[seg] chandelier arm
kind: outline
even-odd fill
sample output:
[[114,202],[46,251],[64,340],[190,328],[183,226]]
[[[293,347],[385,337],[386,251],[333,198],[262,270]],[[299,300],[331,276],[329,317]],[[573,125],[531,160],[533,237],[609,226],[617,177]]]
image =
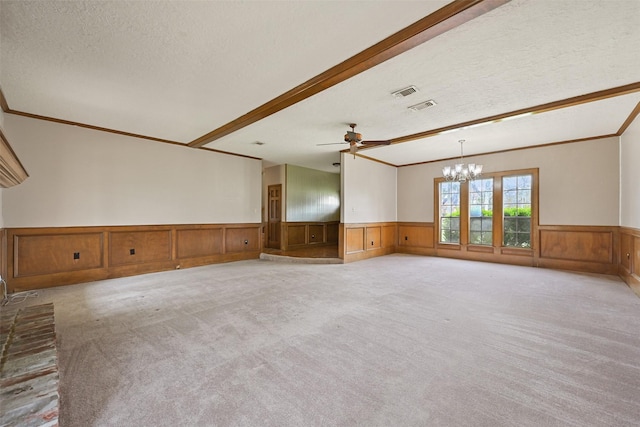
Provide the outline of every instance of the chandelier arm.
[[466,140],[459,140],[461,152],[460,163],[450,166],[445,166],[442,171],[444,177],[446,181],[456,181],[461,183],[474,180],[480,177],[482,170],[482,165],[471,163],[467,165],[464,162],[463,144]]

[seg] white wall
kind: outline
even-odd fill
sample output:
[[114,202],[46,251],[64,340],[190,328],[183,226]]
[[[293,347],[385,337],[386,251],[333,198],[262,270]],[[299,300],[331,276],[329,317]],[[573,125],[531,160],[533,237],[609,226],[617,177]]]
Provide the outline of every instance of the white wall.
[[194,149],[12,115],[6,115],[4,119],[5,132],[14,150],[31,176],[20,185],[2,191],[2,209],[5,227],[24,227],[214,223],[260,223],[261,189],[261,161]]
[[621,206],[620,225],[627,227],[640,228],[640,117],[636,117],[634,121],[627,129],[620,139],[620,148],[621,154],[620,159],[621,167],[620,202]]
[[[483,163],[485,172],[493,172],[533,168],[539,168],[539,220],[541,225],[618,225],[619,217],[619,149],[618,138],[610,138],[515,151],[490,155],[465,157],[465,162]],[[441,176],[442,166],[453,163],[449,161],[398,168],[398,221],[409,222],[434,222],[434,178]]]
[[346,223],[356,223],[389,222],[397,220],[397,168],[359,157],[353,158],[353,156],[342,152],[341,161],[341,222]]

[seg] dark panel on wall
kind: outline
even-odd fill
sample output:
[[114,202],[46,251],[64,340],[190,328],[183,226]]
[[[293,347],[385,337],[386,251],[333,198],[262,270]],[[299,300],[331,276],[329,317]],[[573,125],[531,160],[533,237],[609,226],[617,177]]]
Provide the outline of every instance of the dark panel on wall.
[[223,228],[206,228],[204,229],[180,229],[176,231],[177,258],[192,258],[220,254],[222,253],[223,245]]
[[633,246],[633,253],[634,253],[632,266],[631,267],[631,272],[636,276],[640,276],[640,236],[636,235],[635,237],[634,235]]
[[50,274],[103,267],[103,233],[80,233],[78,234],[40,235],[15,235],[13,245],[14,256],[13,260],[14,264],[13,277],[22,277],[34,275]]
[[618,267],[618,274],[640,298],[640,229],[636,229],[627,227],[620,227],[620,259]]
[[330,223],[328,224],[327,225],[327,242],[330,243],[337,243],[338,241],[339,229],[339,224],[337,223]]
[[259,227],[251,227],[249,228],[227,228],[225,235],[225,253],[237,252],[256,251],[260,250]]
[[0,276],[4,278],[8,278],[8,273],[7,262],[8,258],[7,249],[7,229],[0,229]]
[[323,243],[324,241],[324,232],[325,226],[321,224],[310,224],[308,230],[309,228],[309,240],[308,238],[309,243]]
[[161,231],[135,231],[109,232],[110,252],[110,266],[115,266],[167,260],[171,259],[171,230],[163,230]]
[[287,242],[289,246],[302,245],[306,243],[306,224],[287,224],[287,234],[288,238]]
[[345,230],[346,234],[346,253],[350,253],[357,252],[365,250],[364,247],[365,227],[359,227],[357,228],[348,228]]
[[633,235],[622,232],[620,238],[620,263],[623,268],[629,273],[631,272],[631,261],[633,254]]
[[583,261],[603,263],[609,263],[613,262],[613,237],[611,232],[603,231],[576,231],[554,230],[540,230],[540,258],[546,258],[575,261]]

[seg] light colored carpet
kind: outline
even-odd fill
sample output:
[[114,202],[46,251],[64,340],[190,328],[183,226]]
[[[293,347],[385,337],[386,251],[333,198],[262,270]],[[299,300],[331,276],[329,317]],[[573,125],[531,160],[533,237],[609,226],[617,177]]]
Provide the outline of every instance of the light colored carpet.
[[58,338],[61,396],[61,426],[585,426],[640,426],[640,299],[617,277],[405,255],[393,255],[344,265],[312,265],[277,263],[259,260],[216,265],[45,290],[28,304],[54,303]]

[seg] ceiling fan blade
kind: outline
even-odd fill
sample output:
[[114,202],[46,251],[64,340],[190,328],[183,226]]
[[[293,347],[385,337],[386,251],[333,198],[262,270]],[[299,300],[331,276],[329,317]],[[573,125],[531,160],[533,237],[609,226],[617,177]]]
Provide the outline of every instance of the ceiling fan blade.
[[348,142],[341,142],[337,143],[328,143],[316,144],[316,146],[334,145],[341,145],[346,143]]
[[366,141],[361,141],[362,144],[367,145],[390,145],[392,141],[388,140],[368,140]]

